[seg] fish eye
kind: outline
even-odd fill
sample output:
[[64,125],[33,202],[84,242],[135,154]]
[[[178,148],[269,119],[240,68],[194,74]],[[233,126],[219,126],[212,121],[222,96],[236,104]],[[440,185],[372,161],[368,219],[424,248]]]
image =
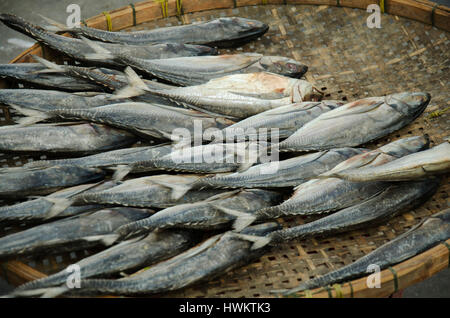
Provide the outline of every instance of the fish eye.
[[295,71],[297,70],[297,66],[295,64],[291,63],[287,63],[286,65],[291,71]]

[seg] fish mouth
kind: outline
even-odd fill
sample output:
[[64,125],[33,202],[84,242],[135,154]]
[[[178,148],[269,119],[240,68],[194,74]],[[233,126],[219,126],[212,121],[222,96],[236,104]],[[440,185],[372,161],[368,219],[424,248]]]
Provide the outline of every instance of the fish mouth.
[[421,92],[403,92],[401,93],[393,94],[386,97],[385,101],[387,105],[391,106],[391,107],[409,117],[412,116],[414,119],[420,116],[431,101],[431,96],[429,93]]

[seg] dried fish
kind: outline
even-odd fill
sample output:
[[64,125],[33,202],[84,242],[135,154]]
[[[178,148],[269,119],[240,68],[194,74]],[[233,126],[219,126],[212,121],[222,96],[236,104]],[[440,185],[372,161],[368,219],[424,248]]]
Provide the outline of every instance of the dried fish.
[[383,269],[408,259],[433,247],[444,241],[450,237],[450,208],[439,213],[432,215],[408,231],[376,249],[370,253],[350,264],[331,272],[303,283],[297,287],[284,292],[286,294],[292,294],[307,289],[312,289],[318,287],[349,280],[366,274],[368,266],[372,264],[378,265],[382,269]]
[[302,239],[314,236],[323,235],[329,235],[366,227],[378,224],[391,218],[403,211],[407,209],[411,209],[420,205],[432,196],[439,186],[439,180],[435,179],[428,179],[428,180],[413,182],[404,182],[393,184],[386,188],[381,192],[373,197],[361,203],[341,210],[312,222],[290,228],[280,230],[270,234],[271,240],[269,244],[274,245],[293,239]]
[[200,44],[221,47],[231,47],[240,45],[250,41],[264,34],[269,28],[268,24],[255,20],[238,17],[224,17],[204,22],[195,23],[178,26],[159,28],[150,30],[129,32],[113,32],[82,26],[71,28],[47,18],[43,17],[48,22],[59,31],[67,31],[76,35],[81,35],[104,42],[119,43],[131,45],[144,45],[160,43],[179,43]]
[[[335,178],[329,178],[325,179],[313,179],[297,186],[292,196],[280,205],[271,207],[258,211],[255,215],[257,219],[272,219],[283,216],[320,214],[345,208],[359,203],[368,199],[386,189],[391,184],[382,182],[351,182]],[[351,167],[357,167],[376,166],[394,160],[398,158],[427,148],[429,144],[428,138],[424,137],[412,137],[401,139],[388,144],[377,149],[354,156],[345,161],[341,162],[329,171],[318,176],[319,177],[331,175],[338,171]]]
[[[80,278],[85,279],[94,276],[105,275],[134,270],[163,261],[180,253],[185,251],[198,241],[197,234],[190,232],[180,230],[176,231],[168,230],[150,233],[144,238],[140,237],[130,240],[122,242],[103,251],[92,255],[81,260],[76,263],[80,269]],[[17,296],[29,290],[64,284],[70,277],[71,273],[65,269],[61,271],[44,278],[35,280],[20,286],[12,293]]]
[[321,115],[303,126],[288,138],[275,147],[283,151],[304,151],[321,150],[339,147],[350,146],[357,146],[378,138],[382,137],[407,125],[420,116],[430,101],[431,97],[428,93],[418,93],[405,92],[382,97],[375,97],[363,99],[350,103]]
[[5,198],[16,198],[25,197],[31,195],[42,195],[51,193],[65,187],[69,187],[82,184],[99,181],[103,179],[106,174],[100,169],[88,168],[84,168],[76,166],[54,166],[43,169],[28,169],[20,167],[8,168],[4,168],[0,170],[0,197]]
[[184,203],[191,203],[203,200],[220,193],[225,192],[225,190],[205,190],[201,191],[193,190],[189,191],[192,184],[196,182],[202,176],[194,175],[153,175],[155,176],[144,177],[127,180],[117,186],[107,190],[96,192],[81,194],[76,197],[75,204],[108,204],[125,206],[144,207],[151,207],[164,208]]
[[[89,55],[95,52],[82,40],[63,36],[51,33],[40,27],[32,24],[17,16],[9,14],[0,14],[0,19],[4,24],[13,29],[26,35],[31,37],[40,42],[75,59],[88,62],[90,61]],[[211,55],[215,54],[218,50],[205,46],[171,43],[151,45],[127,45],[111,43],[101,43],[101,46],[107,50],[116,54],[123,53],[142,58],[154,59],[165,58],[170,58],[184,56]],[[94,62],[109,66],[120,66],[117,62],[106,59],[101,61]]]
[[115,149],[132,144],[136,141],[136,137],[131,133],[121,130],[98,124],[41,124],[27,127],[23,127],[15,125],[1,127],[0,151],[9,152],[41,152],[54,153],[58,152],[67,153],[86,153],[95,153]]
[[[157,229],[176,228],[208,230],[221,229],[229,228],[234,221],[239,217],[240,220],[252,215],[256,211],[265,207],[275,204],[281,200],[281,195],[276,192],[256,189],[254,190],[241,190],[222,193],[202,201],[194,203],[177,205],[160,211],[149,217],[120,227],[116,232],[122,237],[136,236],[142,233],[149,232]],[[240,225],[235,223],[234,227],[237,231],[242,230]]]
[[330,176],[352,181],[397,181],[418,179],[425,178],[431,175],[443,173],[450,170],[450,142],[446,141],[445,142],[428,150],[415,153],[409,155],[379,166],[373,167],[372,166],[357,168],[351,168],[331,174]]

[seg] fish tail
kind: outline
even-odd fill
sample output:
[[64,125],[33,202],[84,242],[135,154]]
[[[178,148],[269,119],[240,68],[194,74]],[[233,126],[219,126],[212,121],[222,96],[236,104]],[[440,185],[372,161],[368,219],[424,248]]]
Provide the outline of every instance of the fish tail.
[[10,107],[22,114],[26,116],[26,117],[18,119],[17,124],[21,126],[26,126],[31,125],[44,120],[51,118],[51,116],[41,111],[26,108],[13,104],[9,104]]
[[47,69],[35,71],[36,72],[32,72],[36,74],[43,73],[56,73],[65,72],[65,68],[62,66],[54,63],[38,56],[32,54],[33,59],[44,66],[48,68]]
[[88,39],[80,35],[80,39],[87,45],[93,49],[95,53],[90,53],[85,55],[86,59],[99,60],[104,60],[115,59],[115,58],[114,54],[96,42]]
[[148,92],[153,92],[148,87],[132,68],[128,66],[125,70],[125,73],[127,77],[128,85],[121,89],[115,92],[114,100],[115,99],[129,98],[137,96],[142,95]]

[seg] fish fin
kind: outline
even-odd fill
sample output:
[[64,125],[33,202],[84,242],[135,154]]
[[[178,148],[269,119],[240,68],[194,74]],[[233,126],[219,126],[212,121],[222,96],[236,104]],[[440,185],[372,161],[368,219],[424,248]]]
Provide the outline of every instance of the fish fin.
[[132,67],[128,66],[127,66],[124,71],[124,72],[126,75],[128,82],[132,85],[146,91],[150,91],[150,90],[146,84],[144,82],[134,70]]
[[250,97],[258,99],[273,100],[275,100],[287,97],[287,96],[283,95],[285,94],[272,92],[266,93],[250,93],[234,91],[229,91],[229,93],[246,97]]
[[191,184],[172,184],[161,181],[151,181],[153,182],[160,185],[171,189],[172,191],[171,195],[171,199],[175,200],[179,199],[191,189]]
[[62,286],[58,287],[55,287],[44,289],[44,291],[41,297],[42,298],[54,298],[61,295],[70,290],[67,286]]
[[63,66],[59,65],[40,57],[36,55],[33,54],[31,55],[33,59],[42,65],[48,68],[48,69],[36,71],[32,73],[38,74],[41,73],[43,73],[64,72],[65,70]]
[[63,31],[67,31],[72,29],[70,28],[65,25],[47,17],[40,14],[37,14],[48,23],[51,25],[45,27],[46,30],[58,32]]
[[218,205],[212,204],[214,207],[225,213],[236,217],[236,219],[233,223],[233,229],[239,232],[254,222],[256,218],[252,215],[248,213],[243,212],[222,207]]
[[103,245],[108,246],[114,243],[119,237],[119,235],[117,234],[106,234],[104,235],[97,235],[84,237],[83,240],[90,242],[95,241],[100,241]]
[[376,109],[385,103],[384,101],[379,101],[381,102],[375,102],[371,104],[368,104],[360,105],[357,107],[351,108],[349,111],[349,108],[345,108],[344,109],[345,105],[340,108],[336,109],[342,111],[340,112],[329,112],[325,113],[320,116],[320,119],[325,120],[333,119],[346,116],[356,115],[366,113],[372,111]]
[[59,198],[45,197],[44,199],[49,202],[53,203],[53,205],[49,212],[45,215],[44,219],[47,219],[55,217],[69,207],[73,202],[73,200],[65,198]]
[[233,235],[241,239],[249,241],[253,243],[251,247],[251,250],[254,250],[259,249],[265,246],[270,242],[270,238],[268,237],[259,236],[243,234],[239,233],[233,233]]
[[26,117],[18,119],[17,121],[18,125],[25,126],[31,125],[46,119],[50,118],[52,117],[48,115],[43,112],[37,110],[25,108],[14,104],[9,104],[10,107],[22,114],[26,116]]
[[132,68],[128,66],[124,71],[129,85],[126,86],[116,91],[113,98],[114,99],[130,98],[132,97],[139,96],[152,91],[148,87],[144,82]]
[[117,165],[119,166],[108,168],[115,171],[113,175],[112,178],[114,181],[119,181],[121,180],[131,172],[131,167],[127,165]]
[[96,60],[109,59],[114,59],[114,55],[108,50],[100,45],[94,41],[92,41],[80,35],[80,39],[91,48],[93,49],[95,53],[89,53],[84,56],[88,59]]
[[209,199],[204,200],[204,202],[209,202],[221,199],[224,199],[229,198],[242,191],[242,189],[239,189],[235,190],[223,193],[220,193],[208,198]]

